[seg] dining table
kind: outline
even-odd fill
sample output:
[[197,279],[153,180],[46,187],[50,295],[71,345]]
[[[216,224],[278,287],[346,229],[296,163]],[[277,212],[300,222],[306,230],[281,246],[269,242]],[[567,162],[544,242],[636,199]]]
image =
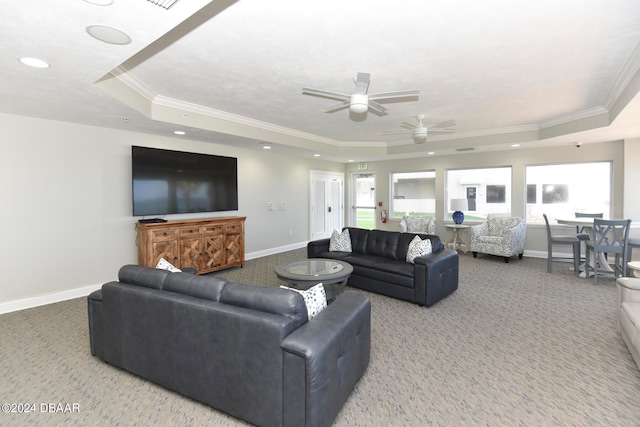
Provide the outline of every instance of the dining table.
[[[588,217],[560,217],[556,219],[557,224],[566,225],[577,227],[583,227],[585,231],[589,234],[591,240],[594,240],[594,218]],[[598,253],[599,263],[602,269],[608,272],[614,272],[608,261],[605,253]],[[592,270],[595,265],[595,259],[585,260],[589,265]],[[579,276],[586,279],[586,268],[583,268]],[[640,227],[640,222],[632,222],[630,227],[635,228]]]

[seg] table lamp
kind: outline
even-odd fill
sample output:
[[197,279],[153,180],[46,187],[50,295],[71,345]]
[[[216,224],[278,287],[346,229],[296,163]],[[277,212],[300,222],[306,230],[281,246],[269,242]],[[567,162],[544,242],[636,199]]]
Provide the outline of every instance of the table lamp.
[[462,224],[464,217],[463,211],[468,209],[468,202],[466,198],[464,199],[451,199],[451,210],[455,211],[453,212],[452,216],[454,223],[458,225]]

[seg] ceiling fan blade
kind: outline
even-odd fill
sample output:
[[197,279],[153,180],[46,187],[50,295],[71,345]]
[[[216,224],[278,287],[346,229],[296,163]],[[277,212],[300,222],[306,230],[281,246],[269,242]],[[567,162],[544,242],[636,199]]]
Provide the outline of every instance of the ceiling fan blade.
[[415,96],[419,95],[419,90],[408,90],[404,91],[400,91],[388,92],[374,94],[370,94],[369,97],[370,100],[376,100],[396,98]]
[[449,120],[441,122],[429,126],[429,129],[440,128],[446,128],[451,127],[456,125],[456,121],[454,120]]
[[302,90],[303,94],[322,97],[339,100],[343,101],[345,100],[349,100],[349,95],[347,95],[335,92],[317,89],[309,88],[304,87]]
[[406,122],[401,122],[400,127],[401,127],[412,130],[416,128],[417,126],[411,123],[404,121]]
[[378,112],[382,114],[386,114],[388,110],[387,108],[376,102],[369,99],[368,103],[368,107],[373,110]]
[[384,130],[383,135],[413,135],[413,133],[411,132],[393,131],[385,131]]
[[346,100],[337,104],[335,104],[322,110],[323,112],[327,113],[339,110],[346,107],[349,107],[350,103],[349,99]]
[[455,129],[441,129],[429,127],[428,130],[429,133],[451,133],[455,132]]
[[364,73],[358,72],[355,81],[356,88],[354,93],[357,94],[366,94],[367,92],[370,81],[370,74],[368,73]]

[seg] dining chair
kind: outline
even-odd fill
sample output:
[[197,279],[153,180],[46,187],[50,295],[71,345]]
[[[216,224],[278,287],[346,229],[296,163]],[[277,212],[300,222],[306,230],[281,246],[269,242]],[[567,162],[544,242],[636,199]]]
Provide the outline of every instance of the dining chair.
[[[585,264],[586,277],[589,277],[590,271],[593,271],[594,277],[594,284],[597,284],[597,278],[599,273],[609,273],[608,269],[603,265],[604,257],[599,254],[615,254],[614,264],[612,269],[613,277],[626,276],[627,268],[626,263],[628,236],[631,220],[608,220],[595,218],[593,231],[595,239],[586,241],[586,255],[587,261]],[[593,250],[593,259],[589,258]]]
[[[546,224],[548,253],[547,257],[548,261],[548,272],[552,273],[552,262],[555,260],[566,260],[573,259],[575,275],[579,275],[580,251],[580,245],[581,241],[576,236],[566,235],[552,235],[547,215],[543,214],[544,219]],[[557,245],[571,245],[573,248],[573,258],[567,257],[554,257],[552,248],[554,244]]]
[[626,262],[632,261],[632,256],[633,250],[634,248],[639,249],[640,247],[640,237],[629,237],[628,239],[626,257]]
[[[591,239],[591,236],[584,230],[584,226],[576,226],[576,234],[579,240],[585,241]],[[587,213],[575,212],[575,218],[603,218],[603,213]]]

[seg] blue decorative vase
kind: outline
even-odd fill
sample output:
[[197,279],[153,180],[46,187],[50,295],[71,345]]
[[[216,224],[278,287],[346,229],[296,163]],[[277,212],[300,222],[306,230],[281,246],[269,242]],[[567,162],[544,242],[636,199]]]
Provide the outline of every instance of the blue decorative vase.
[[452,213],[452,218],[455,224],[458,225],[462,224],[464,219],[464,215],[462,211],[456,211]]

